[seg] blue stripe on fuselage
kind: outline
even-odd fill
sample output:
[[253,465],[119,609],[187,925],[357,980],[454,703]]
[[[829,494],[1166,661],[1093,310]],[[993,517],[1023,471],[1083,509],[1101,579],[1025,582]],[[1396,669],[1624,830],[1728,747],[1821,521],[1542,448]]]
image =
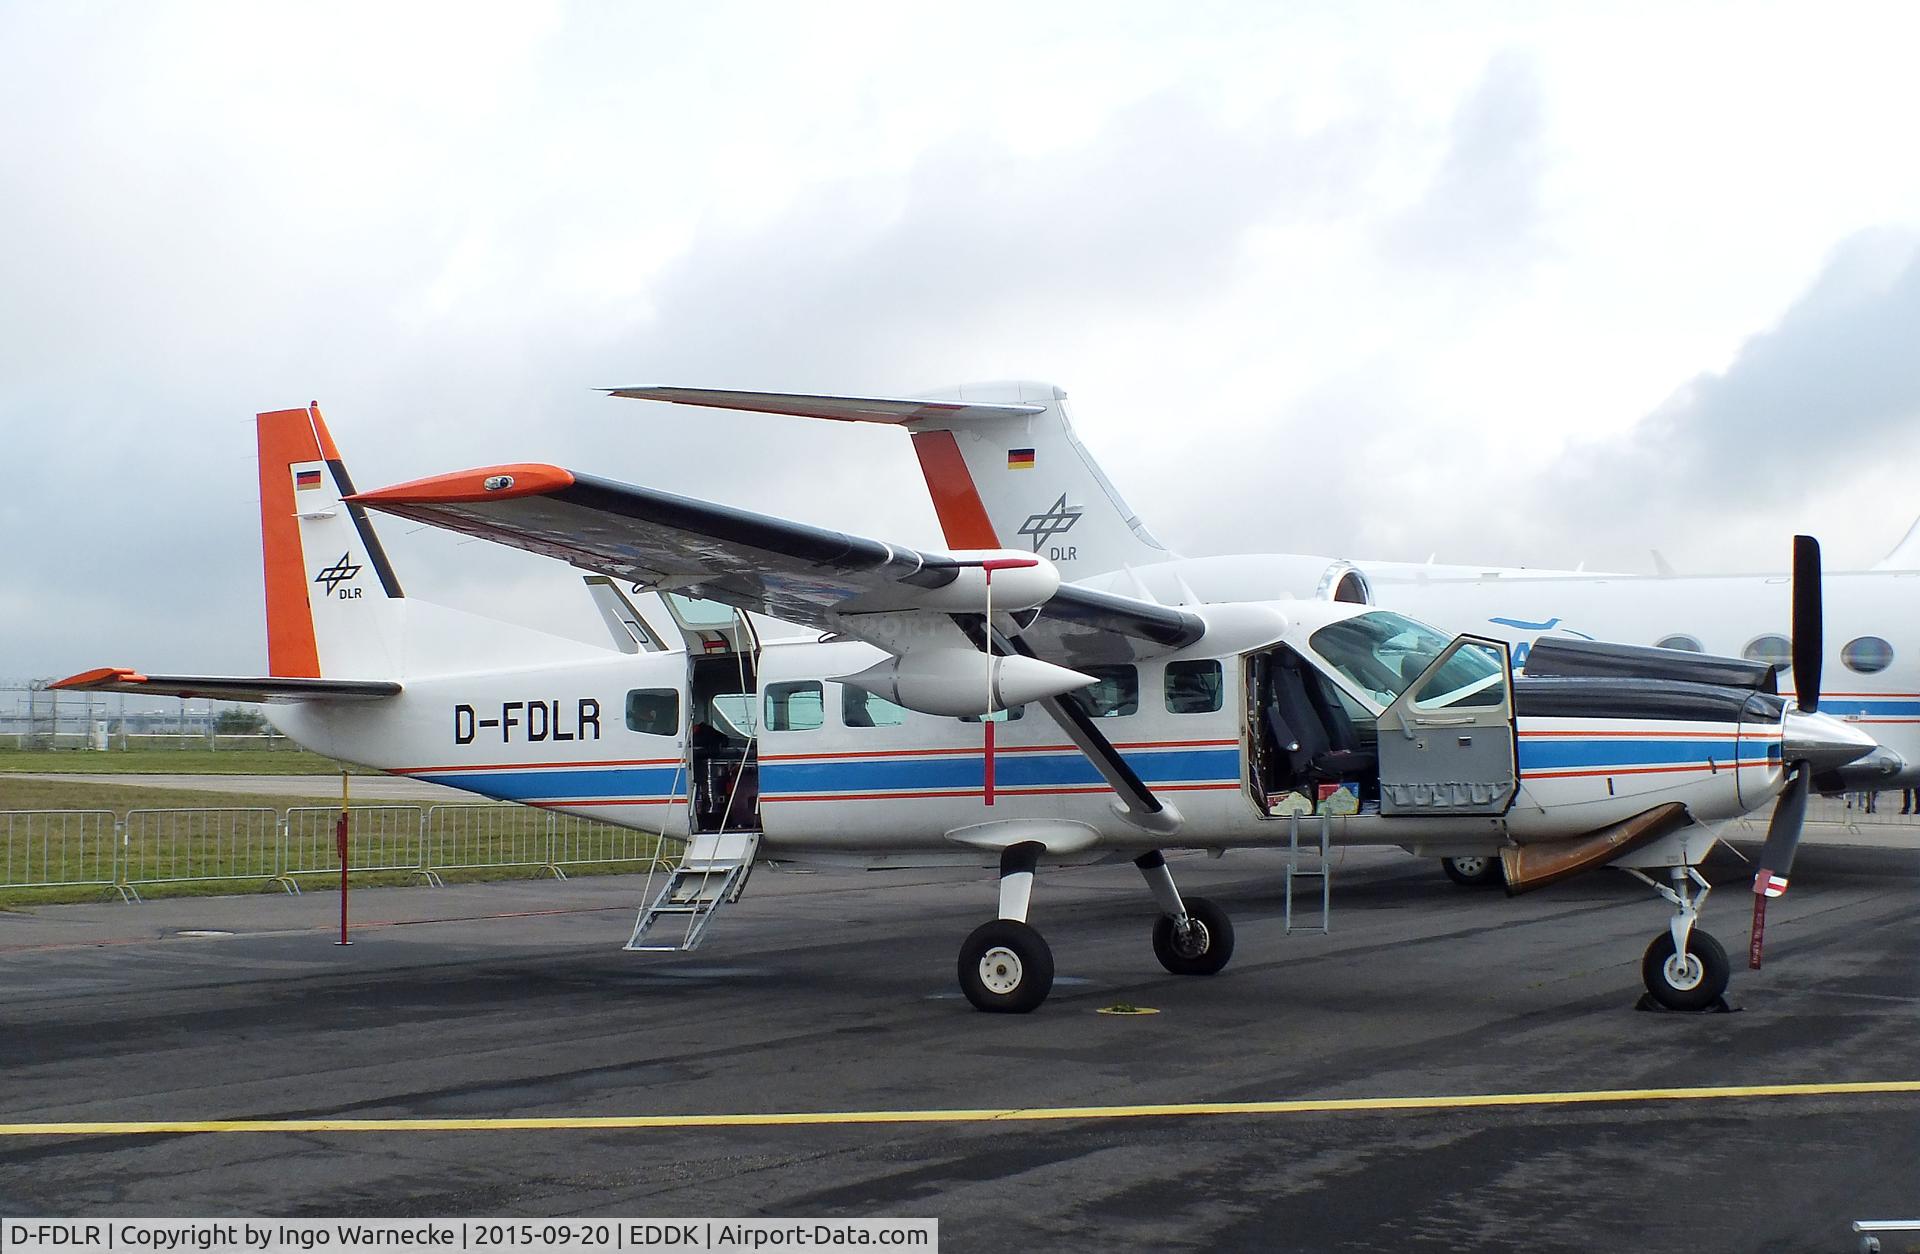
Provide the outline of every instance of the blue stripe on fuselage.
[[1524,738],[1519,742],[1519,763],[1522,771],[1635,764],[1660,764],[1714,761],[1724,763],[1736,760],[1738,748],[1736,739],[1730,736],[1724,739],[1676,739],[1672,740],[1616,738],[1574,739],[1550,741]]
[[[761,765],[761,795],[965,789],[983,786],[983,758],[979,753],[947,758],[887,758],[769,761]],[[1148,784],[1178,782],[1239,782],[1241,757],[1237,748],[1122,754],[1142,780]],[[1089,760],[1076,751],[1054,754],[996,753],[995,784],[1008,789],[1102,784],[1102,778]]]
[[498,771],[453,772],[442,774],[424,773],[413,777],[506,800],[562,800],[612,798],[647,798],[670,799],[685,794],[685,771],[679,766],[641,768],[545,769],[504,768]]

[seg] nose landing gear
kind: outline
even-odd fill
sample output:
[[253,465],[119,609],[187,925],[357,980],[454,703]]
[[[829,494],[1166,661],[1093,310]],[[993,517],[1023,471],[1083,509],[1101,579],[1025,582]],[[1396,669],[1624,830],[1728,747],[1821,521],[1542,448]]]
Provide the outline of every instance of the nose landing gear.
[[[1643,956],[1642,978],[1653,1001],[1667,1009],[1677,1011],[1703,1011],[1719,1003],[1729,983],[1730,966],[1724,947],[1712,936],[1696,926],[1699,912],[1711,890],[1711,884],[1692,866],[1675,866],[1669,869],[1672,887],[1661,884],[1637,868],[1622,868],[1649,885],[1676,907],[1668,930],[1655,937]],[[1689,889],[1697,885],[1697,894]]]

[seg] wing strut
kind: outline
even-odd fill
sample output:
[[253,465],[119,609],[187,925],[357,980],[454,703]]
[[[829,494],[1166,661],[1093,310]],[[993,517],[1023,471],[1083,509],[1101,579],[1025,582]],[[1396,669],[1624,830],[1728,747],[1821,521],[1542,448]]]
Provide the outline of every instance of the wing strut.
[[[1157,835],[1170,835],[1179,829],[1184,819],[1172,805],[1157,796],[1105,736],[1094,719],[1068,696],[1041,699],[1038,703],[1090,762],[1117,795],[1116,813],[1134,825]],[[953,615],[953,622],[982,650],[1001,656],[1020,655],[1036,657],[1031,647],[1017,634],[1010,636],[993,628],[989,647],[985,619],[974,615]]]

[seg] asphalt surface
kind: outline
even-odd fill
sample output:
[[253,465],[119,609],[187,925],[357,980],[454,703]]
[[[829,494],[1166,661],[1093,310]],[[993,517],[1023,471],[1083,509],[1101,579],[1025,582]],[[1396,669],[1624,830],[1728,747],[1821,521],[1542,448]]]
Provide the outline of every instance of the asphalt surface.
[[[1721,854],[1706,923],[1736,956],[1732,1015],[1637,1012],[1639,957],[1667,909],[1624,875],[1589,876],[1518,900],[1450,886],[1430,864],[1388,852],[1350,852],[1336,869],[1333,934],[1283,936],[1276,858],[1177,859],[1177,878],[1233,910],[1240,942],[1232,967],[1212,979],[1166,976],[1150,957],[1146,895],[1130,866],[1042,873],[1033,918],[1053,943],[1061,976],[1050,1002],[1028,1018],[975,1014],[953,984],[958,942],[992,911],[992,882],[978,873],[786,876],[762,870],[698,953],[620,953],[641,881],[528,882],[356,893],[354,945],[331,944],[331,894],[54,907],[0,918],[0,1123],[161,1118],[582,1116],[1006,1108],[1920,1080],[1920,852],[1823,844],[1802,849],[1792,892],[1770,911],[1766,970],[1744,970],[1748,868]],[[934,1215],[946,1250],[1852,1250],[1851,1220],[1920,1214],[1920,1093],[1459,1109],[821,1126],[0,1136],[0,1213],[80,1215]],[[1119,1001],[1160,1010],[1138,1018],[1093,1013]]]

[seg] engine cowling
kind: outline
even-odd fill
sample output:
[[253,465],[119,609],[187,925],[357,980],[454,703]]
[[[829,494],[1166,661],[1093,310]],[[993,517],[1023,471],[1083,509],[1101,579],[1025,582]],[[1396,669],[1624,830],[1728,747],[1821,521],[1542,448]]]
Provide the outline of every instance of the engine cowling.
[[[996,711],[1071,692],[1095,682],[1093,676],[1026,656],[991,657],[975,650],[956,648],[931,648],[891,657],[857,674],[837,677],[837,681],[869,692],[916,712],[942,716],[978,715],[990,709]],[[998,604],[998,581],[996,577],[996,609]]]
[[[1023,611],[1041,606],[1056,593],[1062,581],[1058,570],[1050,561],[1035,554],[1004,550],[961,550],[951,555],[960,562],[992,564],[991,584],[993,609],[996,613]],[[952,581],[940,587],[915,591],[914,606],[951,613],[983,613],[986,607],[988,571],[979,565],[959,569]]]

